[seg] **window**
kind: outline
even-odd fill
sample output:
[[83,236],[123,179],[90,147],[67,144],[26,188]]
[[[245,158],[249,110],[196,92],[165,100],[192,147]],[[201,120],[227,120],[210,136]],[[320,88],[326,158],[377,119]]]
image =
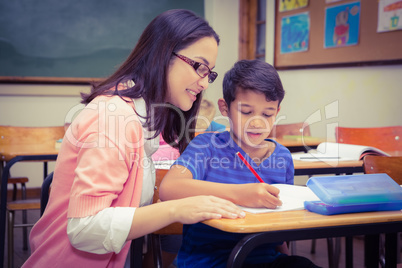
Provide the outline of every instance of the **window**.
[[240,38],[239,45],[239,59],[258,59],[265,60],[265,45],[266,41],[265,37],[266,27],[266,0],[240,0],[240,24],[239,28],[240,32],[239,34]]

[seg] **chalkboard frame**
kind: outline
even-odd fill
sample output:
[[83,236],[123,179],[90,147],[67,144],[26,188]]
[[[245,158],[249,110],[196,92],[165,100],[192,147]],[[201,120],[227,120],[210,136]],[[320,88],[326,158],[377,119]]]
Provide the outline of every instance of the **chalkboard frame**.
[[[45,0],[33,2],[28,0],[15,0],[0,2],[0,23],[4,25],[0,31],[0,64],[4,66],[0,71],[0,83],[57,84],[89,84],[99,82],[114,72],[127,57],[136,43],[143,30],[154,17],[166,10],[180,8],[191,10],[200,16],[204,18],[204,0],[189,1],[185,0],[147,0],[125,1],[71,0],[67,3],[50,0]],[[75,24],[75,32],[67,34],[59,38],[66,41],[66,36],[72,40],[71,47],[76,45],[80,48],[86,45],[84,53],[73,55],[74,51],[68,48],[71,53],[68,57],[61,53],[55,56],[49,52],[49,56],[45,55],[46,49],[38,52],[38,40],[57,31],[57,27],[69,27],[70,24]],[[81,36],[89,33],[85,23],[94,21],[93,32],[105,32],[103,36],[97,40],[96,45],[104,41],[109,45],[91,51],[92,47],[84,42],[73,43],[75,35]],[[57,35],[55,39],[47,37],[47,43],[42,42],[45,46],[49,45],[48,49],[53,47],[57,48],[63,45]],[[30,52],[26,43],[33,43],[32,48],[37,54],[30,54],[25,51],[21,52],[22,48]],[[58,35],[65,34],[59,30]],[[88,36],[88,41],[93,36]],[[17,42],[18,47],[12,42]],[[26,33],[20,33],[26,29]]]
[[[382,33],[377,33],[378,1],[374,0],[367,0],[363,1],[353,0],[345,0],[332,3],[327,3],[323,0],[319,1],[314,1],[310,0],[307,7],[285,12],[279,12],[279,0],[277,0],[275,15],[275,33],[274,56],[274,66],[279,70],[321,68],[342,67],[355,67],[381,65],[393,65],[402,64],[402,50],[392,47],[389,40],[394,40],[395,45],[402,43],[402,31],[400,30]],[[325,8],[355,2],[360,2],[361,7],[359,40],[357,45],[334,48],[324,48]],[[283,17],[298,14],[304,12],[308,12],[310,16],[310,42],[308,51],[281,54],[281,21]]]
[[101,82],[104,78],[88,77],[45,77],[37,76],[39,77],[31,76],[0,76],[0,84],[62,84],[81,85],[85,85],[97,83]]

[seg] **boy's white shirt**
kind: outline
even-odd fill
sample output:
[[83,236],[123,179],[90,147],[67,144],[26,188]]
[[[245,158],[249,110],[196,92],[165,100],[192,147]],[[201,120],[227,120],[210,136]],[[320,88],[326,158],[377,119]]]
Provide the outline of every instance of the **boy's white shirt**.
[[[68,218],[67,233],[71,244],[77,249],[96,254],[105,254],[111,252],[119,253],[125,244],[128,235],[131,228],[133,218],[136,208],[128,207],[112,207],[104,209],[95,215],[82,218]],[[155,178],[155,169],[151,157],[154,152],[159,148],[159,136],[151,140],[145,139],[151,137],[156,133],[148,131],[145,127],[143,129],[145,141],[144,147],[145,155],[150,165],[144,165],[143,183],[140,206],[149,205],[152,201],[154,192]],[[144,116],[146,113],[146,103],[141,97],[140,99],[133,99],[136,110],[138,114]],[[141,117],[139,117],[143,125],[145,120]]]

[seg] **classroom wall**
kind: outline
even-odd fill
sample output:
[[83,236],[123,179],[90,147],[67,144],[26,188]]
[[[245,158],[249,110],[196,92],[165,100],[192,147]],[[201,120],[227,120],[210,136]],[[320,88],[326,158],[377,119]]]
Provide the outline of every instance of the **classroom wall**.
[[[402,125],[402,108],[400,104],[402,96],[402,65],[387,65],[381,66],[290,70],[279,71],[286,94],[279,113],[277,123],[282,124],[308,121],[311,125],[312,136],[335,138],[334,131],[335,126],[356,127],[372,127],[398,125]],[[211,5],[210,9],[215,10],[215,13],[206,12],[207,17],[222,39],[217,64],[217,68],[220,79],[210,86],[205,95],[208,99],[215,100],[222,97],[221,84],[224,73],[238,58],[238,46],[233,46],[233,40],[238,40],[238,6],[232,0],[222,0],[218,1],[206,0],[206,5]],[[266,61],[273,64],[274,26],[274,0],[267,0],[267,22]]]
[[[279,124],[307,121],[311,123],[312,135],[317,136],[334,138],[333,128],[337,125],[352,127],[374,127],[379,126],[402,125],[402,109],[399,103],[402,99],[402,65],[385,66],[313,69],[279,71],[286,93],[278,119]],[[0,84],[0,124],[5,125],[30,126],[42,126],[63,125],[71,111],[80,108],[80,101],[79,92],[89,90],[89,86],[63,85],[35,85],[13,84]],[[224,74],[236,61],[238,57],[238,23],[239,7],[237,1],[229,0],[205,0],[205,14],[206,18],[218,33],[221,39],[218,57],[215,70],[219,73],[217,80],[209,87],[204,96],[216,103],[217,99],[222,97],[221,86]],[[42,166],[34,163],[26,164],[16,164],[12,170],[12,175],[29,175],[30,179],[28,187],[40,187],[42,180]],[[272,63],[273,48],[273,0],[267,0],[267,61]],[[226,122],[217,112],[217,121],[222,123]]]
[[[89,86],[53,85],[32,85],[10,84],[0,84],[0,125],[29,126],[62,126],[67,119],[68,123],[71,114],[83,107],[80,103],[79,91],[85,92],[89,90]],[[43,180],[43,165],[39,163],[25,163],[21,162],[14,165],[11,169],[12,176],[26,176],[30,179],[26,187],[40,187]],[[49,172],[54,170],[54,162],[49,162]]]

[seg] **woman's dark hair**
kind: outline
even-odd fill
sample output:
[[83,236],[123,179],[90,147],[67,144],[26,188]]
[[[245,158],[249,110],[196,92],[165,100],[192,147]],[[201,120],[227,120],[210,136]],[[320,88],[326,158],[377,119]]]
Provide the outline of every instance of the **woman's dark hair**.
[[262,93],[265,95],[267,101],[278,101],[278,106],[284,98],[285,93],[279,76],[276,70],[272,65],[260,60],[242,60],[235,63],[232,69],[225,73],[223,81],[223,97],[229,108],[231,103],[236,98],[236,94],[239,89],[246,90],[250,90]]
[[[147,112],[145,127],[152,131],[156,131],[155,136],[162,134],[164,140],[174,147],[178,148],[182,153],[190,141],[185,137],[194,138],[194,131],[188,131],[195,128],[196,118],[202,97],[200,93],[190,110],[179,113],[166,103],[168,69],[174,53],[185,48],[204,37],[214,37],[219,45],[219,37],[207,21],[188,10],[174,9],[162,13],[152,20],[143,32],[131,54],[115,73],[99,84],[93,86],[90,94],[82,94],[82,103],[87,104],[100,95],[118,95],[122,97],[137,98],[141,97],[145,100]],[[117,90],[117,84],[133,80],[135,85],[125,90]],[[183,115],[186,124],[181,124]]]

